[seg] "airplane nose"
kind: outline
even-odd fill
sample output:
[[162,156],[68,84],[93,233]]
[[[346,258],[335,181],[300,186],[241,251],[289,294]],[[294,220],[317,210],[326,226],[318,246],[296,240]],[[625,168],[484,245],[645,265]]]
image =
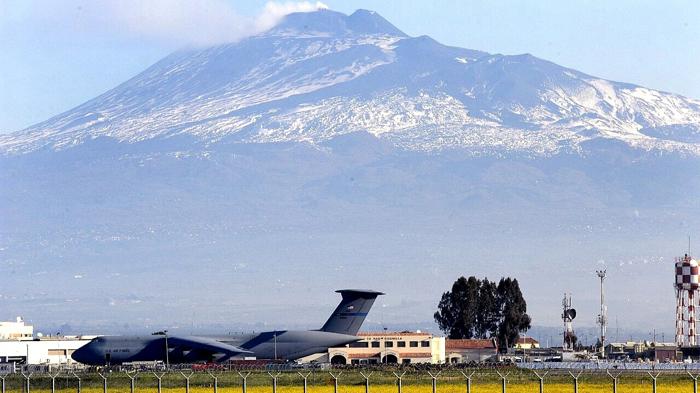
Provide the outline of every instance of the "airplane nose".
[[79,348],[72,353],[71,357],[74,361],[85,364],[90,364],[94,354],[94,349],[90,347],[93,345],[89,343]]

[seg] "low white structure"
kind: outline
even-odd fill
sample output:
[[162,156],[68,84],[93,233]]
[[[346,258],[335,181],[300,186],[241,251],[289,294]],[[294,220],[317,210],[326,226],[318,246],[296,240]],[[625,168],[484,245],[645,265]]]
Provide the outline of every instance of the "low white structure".
[[400,363],[404,364],[413,363],[425,363],[440,364],[445,362],[445,338],[422,332],[361,332],[357,335],[363,339],[359,341],[342,347],[329,348],[325,356],[313,360],[320,362],[327,362],[335,364],[356,364]]
[[40,339],[30,340],[6,340],[0,341],[0,363],[41,364],[51,365],[68,364],[75,364],[71,357],[72,353],[76,350],[89,342],[94,336],[68,336],[64,337],[45,337]]
[[445,345],[446,358],[449,363],[458,363],[483,362],[496,357],[498,353],[498,347],[495,339],[447,339]]
[[4,322],[0,322],[0,340],[32,340],[33,336],[33,326],[24,324],[25,323],[21,317],[17,317],[15,321]]

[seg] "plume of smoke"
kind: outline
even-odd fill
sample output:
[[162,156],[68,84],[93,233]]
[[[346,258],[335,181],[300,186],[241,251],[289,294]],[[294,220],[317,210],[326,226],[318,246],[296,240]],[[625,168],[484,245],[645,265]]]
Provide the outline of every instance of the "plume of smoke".
[[256,17],[247,17],[239,15],[229,2],[221,0],[200,0],[196,1],[184,0],[122,0],[117,2],[110,2],[117,23],[136,35],[163,40],[173,40],[183,45],[193,45],[197,46],[233,42],[269,29],[279,22],[285,15],[295,12],[310,12],[326,7],[322,2],[312,3],[307,1],[295,2],[268,2]]
[[271,1],[266,3],[263,11],[258,16],[255,21],[255,25],[252,30],[258,32],[266,31],[274,26],[286,15],[296,12],[310,12],[322,9],[328,9],[328,6],[319,1],[314,4],[306,1],[300,2],[285,2],[283,3]]
[[89,1],[77,0],[58,0],[47,2],[36,0],[28,0],[19,4],[17,15],[13,15],[16,23],[37,26],[32,30],[52,35],[74,36],[82,34],[100,37],[118,37],[156,42],[172,46],[206,46],[236,41],[269,29],[279,22],[285,15],[295,12],[308,12],[328,8],[323,3],[306,1],[268,2],[256,16],[241,15],[229,1],[221,0],[96,0]]
[[312,3],[307,1],[295,2],[268,2],[256,17],[247,17],[239,15],[229,2],[221,0],[199,0],[195,2],[187,0],[152,0],[148,1],[132,0],[110,2],[117,23],[137,35],[160,40],[173,40],[182,45],[203,46],[236,41],[269,29],[278,23],[285,15],[295,12],[310,12],[326,7],[322,2]]

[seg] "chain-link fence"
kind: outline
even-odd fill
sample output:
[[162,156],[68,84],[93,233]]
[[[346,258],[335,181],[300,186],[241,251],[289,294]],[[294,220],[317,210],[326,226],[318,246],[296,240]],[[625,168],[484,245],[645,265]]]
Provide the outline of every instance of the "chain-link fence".
[[56,370],[49,371],[22,369],[14,373],[0,374],[1,393],[33,393],[37,392],[66,393],[172,393],[176,392],[193,393],[392,393],[437,393],[574,392],[651,392],[692,392],[697,393],[700,370],[686,370],[558,369],[530,369],[511,367],[478,368],[396,367],[381,366],[377,367],[352,367],[328,369],[302,368],[294,370],[264,369],[156,370],[116,369]]

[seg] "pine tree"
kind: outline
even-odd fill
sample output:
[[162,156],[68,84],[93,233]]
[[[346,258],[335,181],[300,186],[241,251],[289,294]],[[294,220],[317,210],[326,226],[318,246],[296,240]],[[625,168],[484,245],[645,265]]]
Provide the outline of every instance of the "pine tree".
[[488,280],[488,278],[484,278],[480,283],[478,302],[477,309],[476,337],[481,338],[488,338],[496,335],[498,327],[500,311],[499,301],[497,295],[497,287],[495,283]]
[[468,278],[460,277],[454,282],[451,290],[443,293],[434,317],[440,328],[450,338],[456,339],[487,338],[496,337],[500,348],[506,348],[515,344],[520,333],[530,328],[530,317],[526,314],[527,306],[519,287],[518,281],[510,278],[502,278],[498,284],[487,279],[479,280],[472,276]]
[[527,313],[527,307],[517,280],[509,278],[502,278],[499,283],[497,289],[497,295],[501,309],[500,315],[501,317],[497,332],[498,343],[500,348],[506,349],[510,346],[514,345],[518,338],[520,333],[525,331],[530,328],[531,319]]
[[435,320],[438,324],[441,330],[447,334],[449,338],[474,338],[477,319],[478,307],[477,309],[480,283],[475,277],[466,278],[461,276],[453,285],[451,291],[443,293],[441,300],[438,306],[438,310],[434,315]]

